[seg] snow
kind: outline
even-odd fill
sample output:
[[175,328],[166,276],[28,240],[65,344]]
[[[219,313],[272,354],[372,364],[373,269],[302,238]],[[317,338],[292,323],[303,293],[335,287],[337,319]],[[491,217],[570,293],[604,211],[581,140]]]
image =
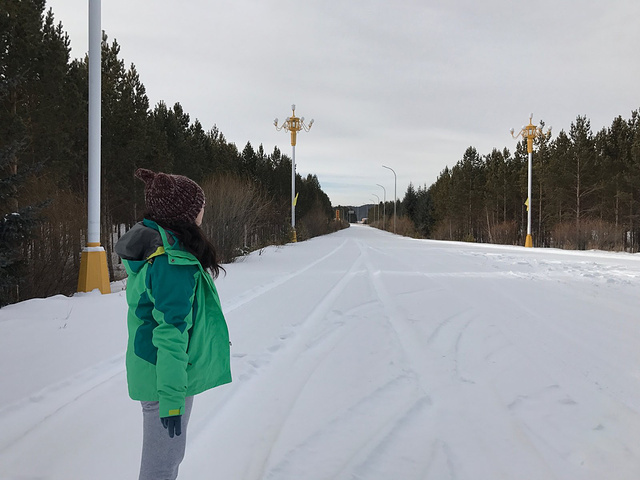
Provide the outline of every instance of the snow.
[[[490,480],[639,479],[640,471],[640,257],[626,253],[580,252],[406,239],[361,225],[331,235],[254,253],[241,262],[225,266],[228,274],[216,280],[231,332],[234,382],[196,397],[180,479],[376,480],[449,479]],[[128,398],[123,364],[126,335],[123,283],[115,283],[111,295],[92,293],[32,300],[0,309],[0,480],[137,478],[141,445],[140,405]]]

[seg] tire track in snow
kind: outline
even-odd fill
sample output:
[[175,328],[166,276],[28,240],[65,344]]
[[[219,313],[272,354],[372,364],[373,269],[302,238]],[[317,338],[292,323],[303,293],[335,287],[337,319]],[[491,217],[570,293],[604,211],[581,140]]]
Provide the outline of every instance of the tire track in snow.
[[[244,425],[233,427],[248,430],[241,435],[236,434],[234,438],[243,438],[252,444],[253,456],[243,465],[236,465],[231,478],[252,480],[263,478],[269,468],[273,449],[277,444],[282,431],[311,377],[343,337],[339,335],[342,329],[349,326],[344,322],[334,321],[329,331],[322,331],[318,339],[316,328],[332,313],[334,303],[338,300],[350,283],[362,269],[362,258],[360,254],[335,284],[321,299],[304,322],[293,327],[299,330],[283,347],[263,353],[265,359],[257,365],[254,374],[238,384],[228,394],[206,423],[190,429],[190,436],[195,444],[193,448],[207,450],[209,442],[205,438],[208,432],[217,432],[225,419],[244,417]],[[274,289],[307,271],[332,256],[349,241],[345,240],[342,244],[327,255],[296,272],[261,288],[249,297],[243,298],[235,304],[237,308]],[[261,397],[261,409],[255,409],[255,396]],[[283,372],[287,372],[287,379],[281,378]],[[275,389],[269,385],[279,385]],[[244,411],[242,416],[236,411]]]
[[291,273],[284,275],[279,278],[268,283],[258,286],[231,299],[223,305],[223,312],[227,314],[253,301],[259,297],[268,293],[286,283],[298,277],[323,262],[335,256],[349,241],[345,239],[343,242],[327,254],[302,268]]
[[[495,311],[477,311],[479,322],[465,322],[464,328],[474,327],[473,334],[488,331],[486,327],[492,327],[495,333],[489,335],[501,343],[500,351],[506,351],[500,363],[494,366],[495,361],[475,364],[468,358],[463,357],[463,331],[457,333],[453,368],[460,381],[468,380],[460,372],[460,359],[464,360],[480,383],[454,387],[458,391],[447,413],[451,429],[442,436],[455,442],[454,454],[459,448],[461,433],[473,438],[486,457],[494,460],[489,470],[493,478],[513,478],[513,461],[527,466],[533,478],[559,478],[553,471],[566,471],[566,478],[575,477],[569,473],[577,464],[579,469],[589,457],[589,442],[603,442],[596,430],[604,433],[599,435],[605,438],[607,428],[588,418],[589,408],[581,408],[578,401],[590,402],[596,391],[587,394],[586,389],[579,395],[577,403],[563,388],[564,383],[577,386],[574,378],[564,372],[546,368],[550,362],[536,350],[547,344],[536,327],[555,327],[534,308],[509,296],[500,282],[503,275],[479,275],[486,280],[477,284],[459,303],[487,305],[487,298],[496,298],[495,305],[503,305],[497,316]],[[443,334],[454,334],[452,326],[447,322],[434,331],[433,347],[441,345]],[[634,451],[632,445],[617,440],[615,448],[622,452]],[[544,425],[549,424],[551,418],[556,419],[551,429],[556,435],[544,435]],[[472,273],[459,275],[437,274],[441,277],[475,278],[479,276]],[[512,383],[501,380],[499,374],[508,373],[513,376],[516,371],[520,378],[512,378]],[[552,355],[560,355],[553,365],[563,365],[561,350],[549,350]],[[517,280],[535,280],[533,275],[512,275]],[[543,392],[551,392],[546,398],[537,395],[536,387],[546,387]],[[575,425],[583,425],[587,421],[580,436],[573,429]],[[482,351],[475,348],[466,353],[474,355]],[[458,412],[457,416],[465,420],[463,426],[451,410]],[[490,347],[486,337],[476,339]],[[505,448],[512,452],[510,458],[505,458]],[[520,321],[509,321],[508,317],[518,317]],[[426,278],[433,278],[434,274],[424,273]],[[558,383],[558,376],[568,381]],[[496,354],[495,347],[488,355]],[[538,275],[541,279],[548,280],[545,276]],[[542,286],[550,288],[547,281]],[[509,364],[504,363],[509,356]]]
[[121,377],[124,373],[124,354],[119,354],[59,382],[48,386],[38,392],[8,406],[0,409],[0,423],[3,433],[0,442],[0,454],[22,441],[39,428],[45,426],[46,422],[68,407],[72,407],[86,395],[98,388]]
[[[415,373],[417,383],[421,393],[420,397],[387,433],[369,444],[355,465],[349,465],[348,470],[355,471],[352,478],[371,478],[372,473],[379,474],[386,462],[377,467],[371,465],[384,454],[394,456],[388,452],[402,450],[412,445],[418,431],[427,431],[433,428],[435,422],[434,413],[432,409],[433,401],[430,393],[433,373],[425,366],[429,365],[429,359],[423,351],[428,340],[423,345],[420,341],[422,334],[413,327],[407,317],[400,309],[382,282],[380,271],[375,268],[367,250],[369,247],[361,242],[358,243],[368,274],[368,278],[375,291],[385,313],[386,318],[398,339],[411,368]],[[435,454],[428,454],[416,455],[407,467],[412,470],[427,471]],[[453,319],[457,314],[443,322],[429,338],[432,342],[437,337],[441,329]],[[471,321],[470,319],[459,333],[455,344],[456,348],[464,331]],[[443,451],[448,451],[448,446],[441,440]],[[451,467],[451,462],[447,460],[447,465]],[[451,471],[451,479],[456,477]],[[378,249],[373,250],[382,254]]]
[[[428,378],[433,376],[430,370],[425,368],[431,358],[425,354],[425,347],[429,342],[433,343],[437,337],[441,335],[444,328],[450,325],[455,329],[455,335],[451,344],[453,351],[457,353],[462,336],[464,332],[471,322],[472,308],[467,308],[439,323],[435,330],[428,338],[421,342],[424,335],[412,326],[406,315],[399,307],[382,282],[380,270],[376,270],[367,251],[369,247],[361,242],[357,242],[363,256],[369,279],[375,291],[390,324],[397,336],[410,364],[416,372],[421,382]],[[463,318],[462,329],[451,321],[457,318]],[[426,395],[432,385],[421,385]]]
[[[486,456],[497,457],[491,446],[483,443],[486,425],[477,421],[478,407],[472,399],[479,399],[492,409],[501,408],[490,390],[483,385],[477,385],[474,379],[462,373],[459,362],[463,358],[462,343],[467,331],[482,314],[462,299],[446,283],[442,285],[446,293],[438,298],[438,304],[450,303],[457,308],[456,313],[445,318],[430,335],[426,335],[413,325],[384,284],[381,271],[376,270],[367,252],[367,244],[359,243],[371,281],[378,295],[388,319],[400,342],[410,366],[416,373],[422,390],[433,398],[434,408],[422,413],[419,420],[425,423],[424,431],[434,431],[436,453],[422,455],[422,471],[429,472],[437,471],[437,478],[456,478],[461,473],[452,469],[454,452],[469,448],[464,446],[476,441],[474,456],[478,457],[478,464],[483,466],[485,472],[477,471],[480,479],[486,474],[496,478],[510,478],[502,473],[500,464],[488,465],[482,458]],[[394,434],[376,447],[380,451],[391,451],[401,447],[393,445],[394,441],[402,442],[403,436],[410,437],[401,426]],[[512,419],[498,416],[495,427],[507,433],[522,431],[522,426]],[[520,439],[527,453],[519,456],[528,461],[533,457],[539,459],[539,452],[529,440]],[[439,403],[441,390],[445,398],[456,398],[455,402]],[[405,264],[411,272],[416,266]],[[393,258],[395,264],[404,263]],[[455,395],[450,394],[452,390],[457,391]],[[438,464],[431,465],[438,458]],[[387,256],[387,252],[378,252]]]
[[[374,442],[374,447],[367,452],[365,456],[358,458],[348,470],[354,478],[360,479],[381,478],[399,478],[404,479],[423,478],[425,473],[433,468],[433,460],[438,448],[444,447],[445,453],[448,448],[444,442],[440,442],[441,445],[430,445],[416,440],[422,437],[426,427],[432,425],[433,421],[432,402],[428,397],[421,397],[396,419],[389,429]],[[453,463],[449,460],[447,464],[447,477],[443,476],[441,471],[437,471],[433,478],[444,480],[448,478],[456,478]],[[389,463],[389,458],[395,459]]]
[[[311,478],[329,478],[334,479],[353,478],[352,471],[366,459],[396,431],[398,425],[415,419],[416,413],[430,405],[430,398],[418,395],[413,377],[404,375],[391,380],[334,417],[331,421],[288,450],[281,461],[268,470],[265,479],[297,478],[309,478],[308,465],[314,463],[321,463],[324,470],[316,473]],[[358,432],[357,442],[348,442],[354,448],[348,455],[336,456],[325,448],[329,445],[343,445],[350,432]],[[381,409],[380,405],[395,405],[396,409],[392,411]],[[368,431],[366,435],[362,435],[363,426]],[[381,418],[381,410],[385,416]],[[405,398],[400,402],[398,398]]]
[[[0,453],[26,438],[34,431],[43,426],[46,422],[64,409],[69,407],[97,388],[125,374],[124,352],[111,358],[98,363],[80,372],[48,386],[37,392],[0,409],[0,422],[3,426],[4,433],[0,442]],[[344,241],[327,254],[302,268],[265,285],[253,289],[231,300],[224,312],[230,312],[250,302],[289,281],[297,277],[331,257],[344,247],[348,240]]]
[[[469,278],[478,276],[473,272],[462,272],[434,273],[417,270],[415,265],[395,256],[391,256],[387,251],[364,244],[360,241],[359,246],[368,261],[368,269],[371,282],[378,294],[389,316],[392,327],[397,330],[399,338],[407,344],[413,365],[422,365],[434,359],[425,357],[425,347],[441,352],[445,356],[451,359],[453,372],[457,379],[466,383],[473,383],[473,380],[468,378],[460,372],[461,345],[465,334],[474,321],[479,316],[479,312],[445,281],[438,282],[435,291],[442,292],[437,298],[438,304],[442,305],[446,303],[442,297],[450,298],[448,304],[454,306],[454,312],[438,322],[436,327],[424,339],[425,334],[413,327],[409,319],[402,311],[382,282],[381,272],[375,269],[367,251],[372,251],[381,256],[391,259],[396,267],[393,273],[399,273],[403,276],[412,276],[433,281],[440,278]],[[416,342],[418,338],[423,338],[423,343]],[[399,264],[404,269],[396,269]],[[479,276],[484,278],[484,273]]]

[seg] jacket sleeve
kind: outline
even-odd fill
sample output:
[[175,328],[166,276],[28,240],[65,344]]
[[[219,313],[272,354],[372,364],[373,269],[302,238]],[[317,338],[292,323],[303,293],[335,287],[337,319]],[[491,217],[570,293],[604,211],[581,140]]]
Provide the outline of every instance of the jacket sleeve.
[[195,297],[196,276],[199,271],[196,265],[171,265],[167,255],[160,255],[154,259],[148,285],[154,304],[153,315],[158,325],[153,332],[153,343],[157,350],[157,359],[156,370],[160,417],[183,415],[188,382],[187,376],[189,332],[193,324],[193,313]]

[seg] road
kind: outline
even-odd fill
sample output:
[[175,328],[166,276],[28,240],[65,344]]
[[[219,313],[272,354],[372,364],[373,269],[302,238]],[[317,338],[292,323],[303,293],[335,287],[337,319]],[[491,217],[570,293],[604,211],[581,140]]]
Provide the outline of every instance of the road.
[[[640,479],[640,342],[639,315],[640,261],[634,255],[549,250],[412,240],[361,225],[332,235],[282,247],[270,247],[228,267],[228,274],[217,282],[231,334],[234,383],[197,396],[189,429],[188,452],[179,478],[312,480],[317,479],[470,479]],[[82,350],[80,365],[50,354],[57,379],[33,393],[14,398],[0,414],[10,434],[0,445],[1,479],[124,478],[137,468],[139,449],[139,408],[127,398],[122,359],[122,292],[107,297],[81,296],[66,300],[78,312],[67,315],[68,328],[80,330],[83,305],[97,299],[106,305],[97,320],[108,345],[99,353]],[[90,342],[89,333],[79,332],[77,337]]]

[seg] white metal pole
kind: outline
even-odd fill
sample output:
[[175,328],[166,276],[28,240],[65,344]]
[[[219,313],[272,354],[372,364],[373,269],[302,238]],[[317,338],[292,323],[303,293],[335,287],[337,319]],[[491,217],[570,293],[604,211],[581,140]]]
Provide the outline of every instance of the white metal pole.
[[291,209],[292,215],[291,224],[293,229],[295,230],[295,172],[296,168],[295,157],[295,145],[292,145],[292,172],[291,205]]
[[397,213],[396,215],[397,201],[397,176],[395,170],[387,166],[382,165],[383,167],[388,169],[392,171],[394,175],[394,233],[396,233],[396,219]]
[[[380,217],[380,211],[379,207],[380,199],[376,194],[371,194],[374,195],[376,197],[377,201],[377,210],[378,208],[377,220],[379,223]],[[375,206],[374,208],[374,218],[375,216]]]
[[383,226],[383,230],[385,229],[386,213],[386,193],[384,196],[385,198],[383,202],[383,222],[382,220]]
[[532,202],[531,198],[532,190],[532,152],[528,152],[528,209],[527,207],[528,212],[528,216],[527,235],[531,235],[532,211]]
[[396,222],[397,214],[396,210],[397,206],[397,177],[395,171],[393,171],[394,175],[394,235],[396,232]]
[[100,187],[101,151],[101,39],[102,35],[101,26],[101,0],[89,0],[89,122],[88,129],[89,133],[88,144],[88,227],[87,244],[94,247],[100,245],[100,198],[101,194]]
[[110,293],[109,275],[105,249],[100,246],[100,182],[101,168],[100,164],[101,138],[101,42],[102,38],[101,21],[101,0],[89,0],[89,101],[88,124],[88,223],[86,245],[81,254],[80,269],[78,277],[78,292],[89,292],[98,288],[102,294]]
[[383,189],[383,231],[385,228],[386,208],[386,190],[384,186],[380,184],[376,184],[379,186]]

